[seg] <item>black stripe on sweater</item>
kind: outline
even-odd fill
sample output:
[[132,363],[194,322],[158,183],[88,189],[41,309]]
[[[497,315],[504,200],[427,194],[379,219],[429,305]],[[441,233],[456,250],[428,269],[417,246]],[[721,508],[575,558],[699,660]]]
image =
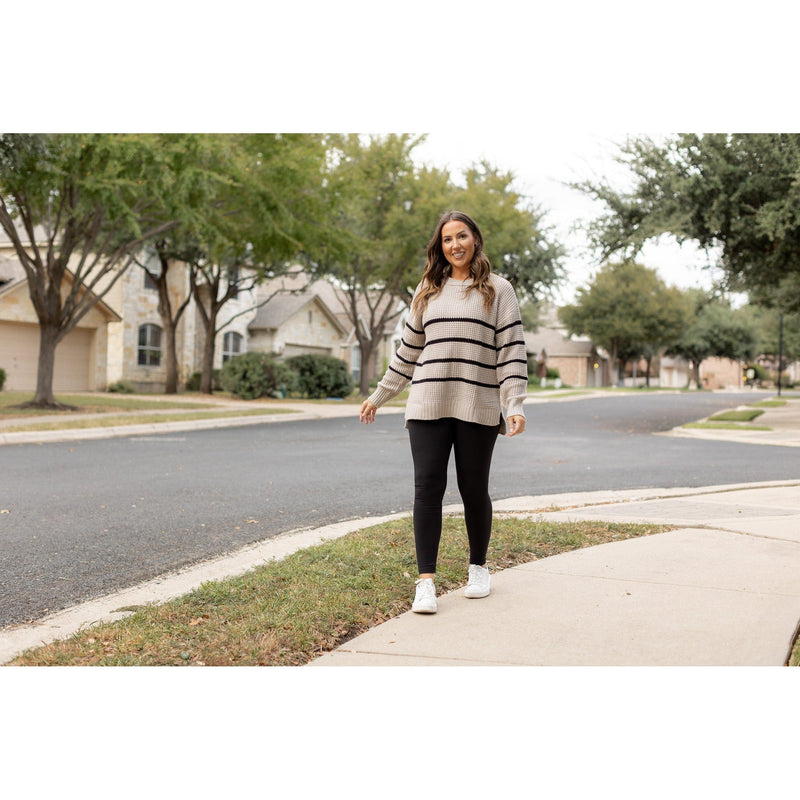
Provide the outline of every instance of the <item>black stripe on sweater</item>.
[[516,345],[524,345],[526,344],[524,340],[515,340],[500,346],[496,348],[498,352],[506,348]]
[[418,363],[417,366],[421,368],[431,364],[444,363],[460,363],[472,365],[487,369],[495,369],[495,365],[483,363],[479,361],[461,358],[438,358],[436,359],[429,359]]
[[443,377],[441,378],[426,378],[413,380],[413,385],[429,382],[449,382],[454,381],[461,382],[481,387],[490,388],[499,388],[499,384],[496,383],[492,384],[480,382],[464,378],[456,377]]
[[431,345],[450,342],[456,342],[473,344],[492,350],[497,350],[493,344],[488,344],[479,340],[457,337],[445,337],[445,338],[429,340],[427,344]]
[[527,375],[511,375],[504,378],[500,381],[500,385],[501,385],[508,380],[515,379],[519,379],[525,381],[527,385],[527,379],[528,381]]
[[501,333],[516,326],[521,326],[522,324],[521,320],[517,321],[509,324],[503,327],[496,330],[497,334]]
[[528,365],[526,359],[510,359],[510,360],[498,363],[497,368],[503,367],[513,363],[519,363]]
[[476,318],[460,317],[455,317],[451,318],[439,318],[431,319],[424,323],[424,327],[426,328],[430,325],[442,323],[450,323],[455,322],[468,323],[472,323],[484,326],[494,331],[494,327],[492,324]]
[[415,346],[410,344],[403,339],[401,337],[401,344],[411,349],[418,350],[423,350],[425,346]]
[[407,322],[406,321],[406,326],[409,330],[418,335],[423,335],[424,333],[424,329],[423,331],[419,331],[415,329]]
[[412,377],[404,374],[405,373],[400,372],[396,369],[392,368],[394,367],[389,366],[389,369],[407,380],[412,380]]

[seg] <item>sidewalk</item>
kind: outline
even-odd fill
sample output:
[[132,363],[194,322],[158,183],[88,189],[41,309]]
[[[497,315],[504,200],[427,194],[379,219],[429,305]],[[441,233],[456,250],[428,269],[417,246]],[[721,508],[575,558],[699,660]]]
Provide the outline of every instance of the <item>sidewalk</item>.
[[[800,619],[800,477],[796,483],[596,494],[592,496],[522,498],[496,503],[496,511],[530,512],[534,517],[555,521],[591,519],[678,525],[674,531],[583,549],[518,566],[492,575],[492,595],[482,600],[465,600],[461,590],[440,597],[435,615],[404,614],[373,629],[312,662],[311,666],[499,666],[503,665],[602,666],[781,666],[788,660]],[[573,507],[539,514],[534,510],[555,504]]]

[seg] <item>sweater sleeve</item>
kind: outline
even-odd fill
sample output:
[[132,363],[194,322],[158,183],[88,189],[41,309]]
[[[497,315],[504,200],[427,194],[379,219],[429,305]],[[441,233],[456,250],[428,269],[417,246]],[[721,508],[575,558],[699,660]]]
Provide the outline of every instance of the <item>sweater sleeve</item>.
[[506,411],[506,416],[520,415],[524,417],[523,403],[527,396],[527,355],[523,328],[516,295],[510,283],[505,283],[498,291],[498,299],[497,322],[495,334],[495,345],[497,349],[497,372],[502,404]]
[[376,389],[368,399],[374,406],[379,407],[400,394],[413,377],[413,371],[425,344],[425,337],[421,314],[412,310],[406,321],[400,345]]

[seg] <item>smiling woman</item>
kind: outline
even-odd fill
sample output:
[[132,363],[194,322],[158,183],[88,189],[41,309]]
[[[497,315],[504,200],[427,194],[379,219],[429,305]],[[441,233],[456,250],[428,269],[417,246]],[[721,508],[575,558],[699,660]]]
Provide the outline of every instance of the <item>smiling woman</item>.
[[522,404],[527,395],[527,359],[521,319],[515,292],[509,281],[491,272],[491,265],[483,250],[483,235],[474,220],[463,212],[451,211],[441,217],[427,247],[427,265],[413,300],[400,346],[376,390],[361,406],[361,421],[371,424],[378,408],[399,394],[412,381],[405,412],[415,471],[414,532],[419,577],[412,611],[433,614],[437,608],[434,581],[442,523],[442,510],[450,452],[454,451],[459,490],[464,503],[469,546],[469,581],[464,595],[470,599],[488,596],[491,583],[485,561],[492,528],[492,503],[487,489],[494,445],[500,432],[513,436],[524,431],[525,419]]

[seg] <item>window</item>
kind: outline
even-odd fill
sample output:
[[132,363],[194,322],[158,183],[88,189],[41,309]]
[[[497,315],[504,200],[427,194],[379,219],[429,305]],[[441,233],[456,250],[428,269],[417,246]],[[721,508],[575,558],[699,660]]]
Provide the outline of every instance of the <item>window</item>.
[[150,323],[140,326],[138,340],[138,364],[146,366],[160,366],[161,352],[161,339],[162,329],[158,326]]
[[243,338],[241,334],[234,332],[229,332],[224,334],[222,356],[223,363],[237,355],[242,353]]

